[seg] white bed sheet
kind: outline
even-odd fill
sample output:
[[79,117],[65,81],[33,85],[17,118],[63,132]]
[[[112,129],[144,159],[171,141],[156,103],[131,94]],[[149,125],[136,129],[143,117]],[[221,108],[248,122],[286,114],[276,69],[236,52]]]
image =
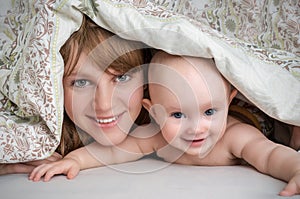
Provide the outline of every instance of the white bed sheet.
[[[81,171],[79,175],[73,180],[67,180],[65,176],[56,176],[49,182],[32,182],[27,179],[27,175],[23,174],[17,174],[2,176],[0,178],[0,191],[2,199],[14,199],[18,198],[29,199],[54,199],[65,198],[63,199],[102,198],[108,199],[115,198],[141,198],[145,199],[156,198],[192,198],[215,199],[263,199],[286,198],[278,196],[278,192],[287,184],[284,182],[260,173],[251,167],[245,166],[221,166],[215,167],[193,166],[170,164],[159,160],[146,158],[135,162],[121,164],[107,167],[103,167]],[[294,196],[290,199],[300,198],[300,196]]]

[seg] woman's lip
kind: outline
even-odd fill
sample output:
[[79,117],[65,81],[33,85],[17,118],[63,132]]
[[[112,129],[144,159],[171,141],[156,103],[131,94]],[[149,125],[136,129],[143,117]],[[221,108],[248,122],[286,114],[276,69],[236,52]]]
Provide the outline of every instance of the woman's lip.
[[125,112],[123,112],[119,114],[114,116],[106,117],[96,117],[96,119],[91,117],[90,118],[94,120],[97,124],[99,127],[104,128],[112,127],[116,125],[119,121],[121,117],[124,113]]
[[96,120],[97,124],[102,128],[107,128],[115,126],[120,120],[122,116],[125,112],[123,112],[119,114],[114,116],[108,117],[97,117]]
[[119,116],[118,119],[110,122],[105,123],[101,123],[97,122],[98,127],[103,128],[108,128],[116,126],[119,120]]
[[116,121],[119,117],[120,116],[115,116],[113,117],[99,118],[96,119],[96,122],[103,124],[110,123]]

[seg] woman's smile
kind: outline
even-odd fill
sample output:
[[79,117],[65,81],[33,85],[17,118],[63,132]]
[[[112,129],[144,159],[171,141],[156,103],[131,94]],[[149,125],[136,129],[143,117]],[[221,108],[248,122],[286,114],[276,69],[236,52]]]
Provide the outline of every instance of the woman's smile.
[[97,116],[96,121],[99,127],[104,128],[108,128],[116,126],[119,122],[121,120],[122,116],[125,112],[123,112],[119,114],[114,116],[108,117],[98,117]]

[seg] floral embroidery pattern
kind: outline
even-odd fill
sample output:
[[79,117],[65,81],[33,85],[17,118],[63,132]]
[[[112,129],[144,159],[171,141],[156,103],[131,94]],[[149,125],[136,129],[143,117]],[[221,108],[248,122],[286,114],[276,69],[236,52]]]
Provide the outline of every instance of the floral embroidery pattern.
[[92,0],[82,0],[79,5],[78,8],[84,13],[90,17],[93,18],[97,16],[97,12],[98,12],[97,8],[99,5],[98,3]]
[[[201,1],[201,7],[198,0],[179,0],[175,1],[169,0],[154,0],[150,1],[140,0],[111,0],[110,2],[116,6],[132,6],[145,16],[157,17],[161,20],[175,20],[179,18],[184,18],[188,20],[204,32],[213,37],[226,41],[233,46],[237,46],[245,51],[249,51],[249,56],[255,56],[265,62],[274,63],[280,67],[287,70],[300,81],[300,62],[299,58],[300,54],[300,21],[299,6],[296,1],[280,1],[266,0],[262,1],[250,0],[236,1],[238,0],[224,1],[210,1],[212,0]],[[217,30],[220,34],[216,34]]]
[[53,16],[53,8],[55,1],[20,1],[14,1],[13,8],[7,12],[3,22],[5,28],[0,35],[1,50],[0,65],[1,80],[0,105],[0,162],[19,162],[44,158],[50,155],[55,149],[59,142],[60,134],[57,119],[57,108],[54,101],[55,93],[52,78],[56,76],[51,72],[51,66],[49,54],[54,25]]
[[183,6],[179,7],[167,8],[206,24],[224,34],[233,38],[237,38],[249,43],[254,44],[263,48],[271,48],[283,50],[293,53],[298,56],[300,56],[300,41],[299,37],[300,33],[300,17],[299,8],[300,6],[298,1],[284,1],[264,0],[260,1],[254,0],[245,0],[239,1],[235,0],[227,1],[203,1],[202,7],[193,6],[198,2],[195,0],[181,0]]

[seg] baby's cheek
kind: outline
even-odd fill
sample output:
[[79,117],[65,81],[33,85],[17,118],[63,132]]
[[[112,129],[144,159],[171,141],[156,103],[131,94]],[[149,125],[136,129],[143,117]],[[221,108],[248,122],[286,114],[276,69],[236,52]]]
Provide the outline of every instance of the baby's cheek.
[[172,144],[173,143],[175,139],[177,134],[177,130],[174,126],[170,125],[164,125],[162,128],[162,134],[165,140],[170,144]]

